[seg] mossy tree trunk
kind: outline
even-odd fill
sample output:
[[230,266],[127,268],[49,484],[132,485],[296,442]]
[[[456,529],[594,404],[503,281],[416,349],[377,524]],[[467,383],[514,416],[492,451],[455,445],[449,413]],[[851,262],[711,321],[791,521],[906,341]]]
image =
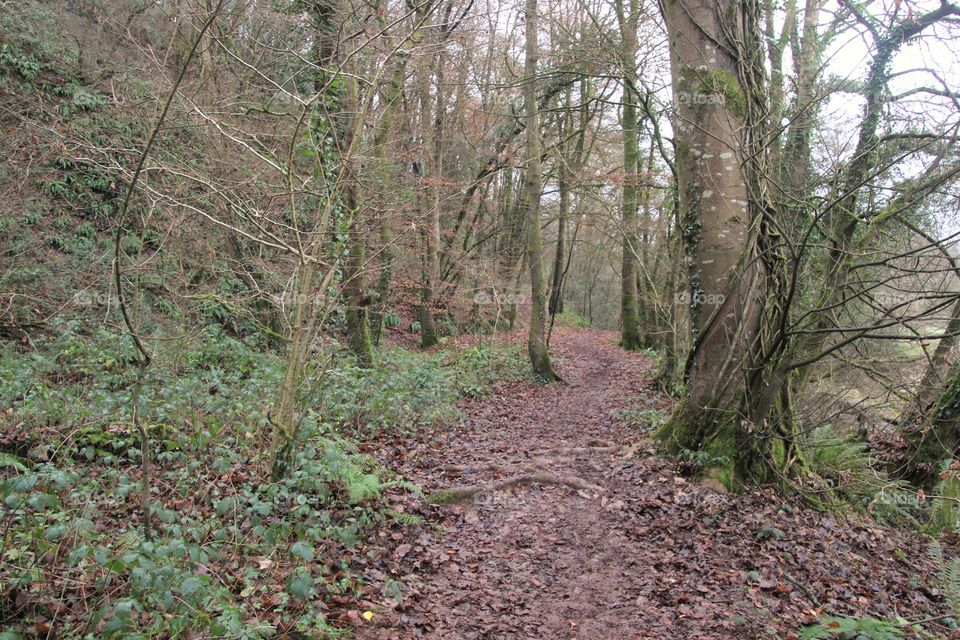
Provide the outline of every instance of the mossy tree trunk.
[[[960,445],[960,364],[957,360],[955,351],[960,331],[960,301],[954,307],[951,318],[923,376],[916,391],[914,403],[899,420],[907,446],[903,468],[899,470],[900,475],[918,486],[930,487],[936,483],[940,464],[945,460],[954,457]],[[956,261],[950,258],[952,265],[956,268]]]
[[568,243],[569,224],[571,213],[571,200],[577,174],[583,167],[586,155],[585,148],[587,133],[591,118],[589,103],[590,83],[588,78],[582,77],[580,81],[580,91],[577,124],[574,123],[573,89],[567,88],[563,101],[563,115],[558,133],[561,141],[558,174],[559,207],[558,216],[558,238],[553,268],[549,312],[552,317],[564,312],[563,289],[567,272],[573,256],[578,225],[574,226],[573,240]]
[[[898,23],[881,34],[874,34],[874,52],[861,94],[864,98],[863,114],[858,125],[857,143],[849,161],[839,172],[835,191],[830,195],[834,202],[826,211],[819,226],[825,229],[828,249],[822,290],[816,298],[817,313],[807,314],[813,319],[802,328],[806,331],[796,346],[797,388],[802,387],[811,370],[809,366],[836,348],[827,342],[836,327],[844,325],[845,319],[841,314],[848,300],[855,298],[861,284],[853,272],[863,253],[872,249],[862,243],[873,235],[859,233],[868,217],[864,215],[869,203],[865,197],[873,191],[866,186],[884,169],[881,154],[881,140],[885,125],[884,119],[889,110],[891,70],[894,57],[904,46],[938,23],[960,15],[960,7],[946,1],[937,8]],[[805,178],[809,161],[809,138],[812,121],[809,115],[791,130],[785,155],[790,163],[784,170]],[[897,200],[886,208],[887,212],[906,211],[920,202],[930,193],[928,184],[922,188],[902,190]],[[816,102],[812,86],[811,70],[801,69],[801,89],[812,104]],[[879,214],[870,219],[870,226],[877,227],[894,216]],[[810,58],[802,63],[814,67],[820,52],[814,49],[805,54]],[[807,25],[805,20],[805,39],[813,39],[816,25]],[[789,187],[799,193],[805,185],[801,182]],[[810,5],[816,11],[819,5],[811,0]],[[941,163],[937,162],[927,169],[927,173]]]
[[[436,55],[431,57],[430,63],[423,66],[419,78],[420,125],[422,146],[420,170],[423,180],[418,197],[421,215],[420,235],[422,244],[421,281],[421,302],[419,310],[420,344],[422,348],[429,348],[438,343],[438,335],[434,315],[440,276],[439,256],[441,235],[441,217],[443,169],[444,119],[445,100],[443,83],[446,65],[445,51],[448,25],[444,24],[439,30]],[[431,96],[431,87],[432,82],[436,88]]]
[[642,171],[638,172],[639,206],[641,214],[638,221],[637,248],[636,288],[638,303],[638,316],[643,347],[654,346],[653,336],[664,332],[664,327],[656,314],[656,287],[652,286],[653,274],[660,274],[665,266],[661,261],[664,256],[663,252],[657,252],[654,264],[650,265],[652,216],[651,193],[653,189],[652,177],[654,170],[654,144],[651,139],[646,158],[642,166]]
[[622,241],[621,282],[621,346],[628,350],[639,350],[643,345],[639,315],[637,282],[638,248],[637,237],[639,154],[638,139],[637,75],[636,59],[638,48],[637,34],[640,10],[638,0],[629,0],[627,9],[623,0],[617,0],[615,5],[622,38],[620,61],[622,80],[622,102],[623,155],[624,159],[621,210]]
[[721,2],[695,1],[663,3],[671,53],[672,81],[676,105],[674,127],[681,230],[685,243],[690,285],[689,300],[694,345],[686,366],[686,392],[670,421],[657,434],[671,451],[710,449],[731,459],[739,479],[763,479],[768,460],[767,441],[754,431],[749,378],[754,366],[754,348],[761,335],[763,309],[759,303],[765,283],[762,263],[758,258],[757,210],[754,191],[758,177],[749,171],[749,118],[743,65],[762,48],[762,40],[754,31],[759,11],[755,5],[727,0]]
[[361,367],[369,367],[373,365],[374,357],[372,340],[369,321],[369,299],[365,289],[365,253],[365,235],[356,196],[356,185],[348,185],[345,190],[344,204],[351,212],[352,221],[350,226],[346,260],[345,261],[343,290],[346,303],[346,322],[349,344]]
[[[356,84],[345,83],[340,90],[330,80],[337,63],[337,46],[340,25],[338,0],[314,0],[305,6],[315,35],[313,42],[313,54],[317,67],[314,87],[317,92],[326,87],[324,98],[330,106],[321,113],[315,109],[310,113],[304,112],[302,121],[309,121],[316,159],[316,180],[326,187],[326,197],[322,200],[315,219],[308,226],[314,238],[301,255],[285,370],[278,399],[269,418],[273,431],[271,477],[277,479],[287,476],[293,466],[299,433],[301,385],[314,331],[319,317],[327,312],[329,301],[324,294],[333,283],[340,263],[340,250],[334,251],[335,256],[322,274],[317,271],[322,255],[330,253],[331,243],[329,236],[337,233],[338,217],[351,214],[356,208],[356,196],[349,183],[352,173],[348,168],[357,127],[356,112],[345,112],[341,109],[343,102],[351,100],[350,91],[357,91]],[[305,232],[297,215],[296,189],[291,181],[288,185],[292,226],[299,232]],[[347,229],[355,231],[354,221],[347,218]],[[358,265],[362,265],[363,256],[351,256]]]
[[817,77],[821,67],[821,44],[817,28],[823,0],[806,0],[802,22],[802,33],[797,33],[797,22],[796,16],[788,25],[793,32],[789,33],[794,64],[796,70],[794,80],[796,90],[790,113],[790,123],[783,146],[778,172],[778,182],[785,190],[786,203],[803,203],[809,196],[808,184],[810,173],[810,139],[819,109],[816,88]]
[[942,462],[954,458],[960,446],[960,364],[955,364],[941,392],[921,423],[910,428],[903,434],[907,445],[904,467],[901,471],[901,475],[917,486],[931,488],[938,483]]
[[344,91],[341,117],[342,123],[338,130],[340,162],[342,169],[340,196],[341,205],[349,221],[349,226],[343,285],[346,308],[346,322],[349,344],[361,367],[371,367],[374,357],[369,321],[369,296],[366,290],[366,238],[364,209],[358,201],[358,164],[355,160],[354,147],[359,145],[361,110],[358,82],[356,76],[348,73],[343,76]]
[[525,210],[526,252],[531,281],[530,320],[528,336],[528,352],[534,372],[546,381],[556,381],[558,377],[553,369],[545,338],[546,326],[546,287],[543,264],[543,243],[540,223],[541,171],[541,150],[539,112],[537,101],[538,29],[537,0],[526,0],[524,13],[525,34],[524,96],[526,124],[526,155],[524,204]]

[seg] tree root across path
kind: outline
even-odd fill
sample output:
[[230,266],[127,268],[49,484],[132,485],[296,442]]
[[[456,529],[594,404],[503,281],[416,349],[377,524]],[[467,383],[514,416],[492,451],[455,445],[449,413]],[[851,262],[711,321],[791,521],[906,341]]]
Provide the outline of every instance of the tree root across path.
[[556,475],[541,469],[528,473],[511,476],[504,479],[486,484],[455,487],[440,490],[430,496],[427,501],[436,504],[442,504],[467,501],[475,498],[480,495],[501,491],[527,484],[544,484],[560,486],[566,486],[576,489],[596,493],[606,492],[604,488],[590,483],[582,478],[564,475]]
[[625,457],[632,457],[641,443],[629,445],[610,445],[601,441],[592,441],[585,447],[572,447],[562,446],[536,452],[533,460],[511,465],[484,461],[463,465],[444,465],[443,470],[457,472],[493,471],[508,477],[485,484],[464,485],[439,490],[429,497],[428,501],[435,504],[451,503],[472,500],[481,495],[509,489],[526,484],[540,484],[570,487],[577,490],[595,493],[602,493],[606,491],[604,487],[593,484],[580,477],[549,472],[543,467],[554,462],[556,456],[575,457],[594,454],[625,454]]

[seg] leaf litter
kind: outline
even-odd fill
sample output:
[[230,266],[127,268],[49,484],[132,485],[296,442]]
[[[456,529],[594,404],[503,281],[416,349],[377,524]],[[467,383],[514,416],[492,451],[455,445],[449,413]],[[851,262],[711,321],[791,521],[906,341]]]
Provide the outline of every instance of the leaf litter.
[[[755,490],[733,495],[714,482],[698,482],[680,474],[676,465],[654,454],[654,442],[622,418],[621,410],[639,398],[668,415],[671,401],[655,391],[653,362],[644,355],[627,353],[616,347],[616,333],[597,330],[562,330],[553,337],[558,369],[568,384],[511,383],[461,405],[463,419],[458,426],[379,444],[372,453],[422,487],[428,497],[452,486],[495,486],[495,491],[477,491],[465,501],[411,503],[405,508],[426,518],[426,524],[382,541],[392,547],[386,572],[401,578],[402,594],[368,596],[374,614],[354,629],[357,639],[382,640],[413,638],[680,639],[709,638],[798,638],[798,629],[825,614],[927,620],[947,613],[922,536],[880,523],[864,515],[827,513],[789,504],[771,490]],[[518,468],[580,479],[596,487],[594,491],[571,484],[531,482],[496,488]],[[934,621],[925,627],[931,637],[949,637]]]

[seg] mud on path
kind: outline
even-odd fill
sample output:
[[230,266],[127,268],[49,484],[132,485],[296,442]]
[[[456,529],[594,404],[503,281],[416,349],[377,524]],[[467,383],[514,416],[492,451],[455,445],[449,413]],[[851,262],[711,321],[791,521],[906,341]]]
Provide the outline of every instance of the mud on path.
[[382,607],[372,624],[358,626],[358,638],[505,638],[582,639],[789,638],[821,608],[832,614],[856,613],[916,620],[936,615],[942,606],[935,591],[909,583],[916,574],[932,575],[921,540],[866,520],[822,514],[791,506],[770,493],[758,492],[734,496],[679,476],[671,463],[655,457],[645,436],[619,418],[621,409],[633,405],[666,406],[650,385],[653,364],[646,357],[620,351],[614,333],[580,329],[554,335],[557,368],[568,384],[510,386],[464,406],[464,424],[402,453],[389,463],[430,493],[450,486],[485,485],[531,472],[563,484],[532,482],[479,493],[462,503],[423,506],[423,514],[440,527],[422,529],[416,537],[394,542],[391,573],[401,576],[407,592],[401,603]]

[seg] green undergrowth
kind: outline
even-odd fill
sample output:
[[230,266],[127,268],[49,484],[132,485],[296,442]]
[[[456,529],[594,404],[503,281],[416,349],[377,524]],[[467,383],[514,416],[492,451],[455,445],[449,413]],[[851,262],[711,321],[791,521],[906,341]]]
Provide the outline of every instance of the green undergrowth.
[[[79,321],[54,322],[50,333],[33,339],[35,348],[24,351],[14,343],[0,343],[0,404],[8,408],[2,421],[19,424],[19,434],[39,434],[47,430],[45,442],[30,440],[14,445],[18,454],[40,446],[40,457],[52,455],[64,444],[72,444],[89,459],[115,451],[123,437],[131,432],[127,417],[132,384],[135,378],[132,347],[123,335],[108,329],[87,330]],[[441,425],[457,418],[456,403],[463,397],[481,396],[494,384],[529,377],[521,347],[510,345],[424,353],[395,348],[380,354],[374,368],[361,368],[346,350],[333,343],[317,353],[309,365],[305,395],[311,413],[339,429],[349,428],[358,438],[389,431]],[[181,344],[159,340],[156,365],[149,371],[141,396],[153,427],[179,446],[204,441],[203,433],[219,434],[223,430],[254,433],[266,427],[266,411],[280,383],[285,363],[281,352],[266,351],[255,340],[232,337],[215,325],[203,333]],[[105,449],[100,444],[114,443]]]
[[[0,622],[27,637],[55,627],[60,638],[121,638],[212,637],[269,638],[295,631],[319,639],[340,634],[322,613],[332,604],[364,594],[371,537],[420,522],[401,505],[419,491],[363,452],[362,441],[380,434],[442,426],[458,417],[456,404],[461,398],[482,394],[495,382],[529,376],[519,347],[482,347],[426,354],[394,348],[379,355],[376,369],[363,369],[335,342],[317,350],[305,374],[306,407],[294,471],[282,482],[269,481],[269,409],[282,375],[283,355],[213,328],[183,343],[161,341],[143,388],[142,415],[153,453],[152,486],[153,540],[144,538],[141,501],[140,435],[130,422],[129,402],[134,373],[128,340],[113,331],[64,321],[48,334],[33,336],[33,348],[0,342],[0,485],[3,551],[0,557]],[[397,597],[402,597],[403,583],[389,578]]]
[[500,345],[492,347],[484,345],[454,351],[416,352],[394,347],[379,355],[375,367],[366,369],[348,363],[328,375],[320,385],[317,394],[322,406],[321,412],[329,419],[345,427],[361,437],[394,430],[409,431],[422,426],[438,426],[456,419],[458,415],[456,404],[462,397],[477,397],[483,395],[494,385],[529,378],[529,366],[521,347],[514,345]]
[[353,557],[362,556],[363,535],[374,528],[398,527],[410,517],[392,510],[384,497],[393,490],[412,488],[321,425],[311,425],[299,450],[296,470],[281,482],[266,482],[266,462],[242,436],[228,435],[199,448],[185,447],[158,465],[150,499],[154,525],[152,540],[145,539],[141,521],[139,468],[128,464],[90,466],[62,456],[55,462],[37,464],[8,476],[0,486],[3,505],[4,549],[0,574],[0,613],[21,632],[57,627],[58,637],[137,638],[185,637],[189,631],[217,637],[272,638],[282,629],[314,633],[316,638],[336,635],[320,613],[326,601],[363,590],[364,576],[353,568]]
[[818,623],[804,628],[800,635],[800,640],[850,639],[855,640],[893,640],[906,637],[902,627],[888,621],[870,617],[856,618],[852,617],[824,616]]
[[[782,489],[808,506],[823,511],[866,514],[889,525],[910,529],[927,536],[936,537],[945,532],[952,533],[960,529],[960,480],[957,469],[944,462],[939,474],[940,480],[930,493],[919,492],[907,482],[893,475],[871,452],[867,443],[837,435],[831,426],[825,425],[808,431],[799,431],[792,444],[790,465],[785,464],[787,452],[782,442],[774,442],[770,449],[775,467],[785,471],[781,477]],[[699,449],[677,448],[668,452],[676,461],[678,471],[686,475],[715,478],[733,493],[750,486],[735,475],[736,433],[731,426],[731,430],[709,440]],[[663,429],[668,423],[660,413],[641,404],[621,411],[621,416],[642,431]]]
[[565,326],[577,328],[588,328],[592,325],[589,320],[572,311],[564,311],[556,315],[556,323],[561,326]]
[[669,418],[669,414],[665,413],[659,394],[651,390],[647,390],[632,398],[630,404],[619,410],[618,417],[632,427],[643,433],[652,433],[661,427]]

